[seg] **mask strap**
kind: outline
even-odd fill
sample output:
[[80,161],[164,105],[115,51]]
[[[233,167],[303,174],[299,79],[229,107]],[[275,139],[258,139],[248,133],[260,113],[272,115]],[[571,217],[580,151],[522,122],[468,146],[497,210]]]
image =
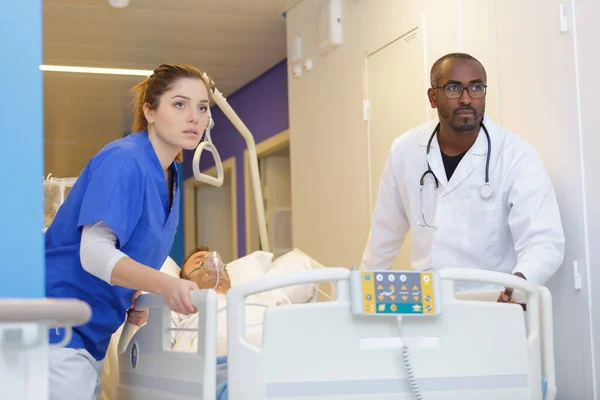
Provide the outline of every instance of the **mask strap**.
[[189,273],[185,279],[188,280],[191,275],[191,274],[197,270],[201,270],[203,267],[203,262],[201,262],[199,266],[200,267],[198,267],[194,269]]

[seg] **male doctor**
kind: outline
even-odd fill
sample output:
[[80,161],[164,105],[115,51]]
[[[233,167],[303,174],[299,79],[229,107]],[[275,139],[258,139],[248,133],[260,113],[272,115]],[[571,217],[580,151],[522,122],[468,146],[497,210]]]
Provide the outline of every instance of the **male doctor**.
[[[468,54],[452,53],[441,58],[432,66],[428,94],[431,107],[437,109],[439,120],[429,122],[408,131],[393,141],[382,175],[369,236],[360,269],[389,269],[394,262],[409,230],[412,234],[410,261],[412,269],[477,268],[514,274],[536,285],[543,285],[556,271],[563,261],[565,240],[555,193],[539,153],[520,137],[496,124],[485,114],[486,72],[481,63]],[[498,286],[467,282],[455,282],[455,290],[494,289]],[[512,289],[504,287],[497,301],[511,302]]]

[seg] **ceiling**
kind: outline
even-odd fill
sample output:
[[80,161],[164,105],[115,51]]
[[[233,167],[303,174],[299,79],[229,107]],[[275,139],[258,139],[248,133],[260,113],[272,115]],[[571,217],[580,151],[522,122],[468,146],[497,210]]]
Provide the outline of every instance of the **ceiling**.
[[[130,0],[128,7],[118,9],[110,6],[108,0],[43,0],[43,64],[114,68],[152,69],[164,62],[181,62],[193,65],[211,76],[222,93],[228,96],[286,58],[285,20],[281,14],[299,0]],[[78,174],[88,160],[105,144],[121,136],[130,129],[131,119],[129,89],[144,77],[44,72],[45,172],[58,176]]]

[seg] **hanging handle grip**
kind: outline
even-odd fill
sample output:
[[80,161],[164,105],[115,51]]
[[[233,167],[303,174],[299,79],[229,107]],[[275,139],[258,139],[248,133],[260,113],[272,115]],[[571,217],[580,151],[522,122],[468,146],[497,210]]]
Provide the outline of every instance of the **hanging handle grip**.
[[[201,182],[217,187],[221,187],[223,183],[224,176],[223,171],[223,166],[218,152],[215,146],[209,141],[206,141],[199,144],[195,152],[193,162],[193,170],[194,176],[197,181]],[[216,178],[207,174],[203,174],[200,170],[200,163],[201,153],[205,150],[211,152],[214,158],[217,171],[217,176]]]

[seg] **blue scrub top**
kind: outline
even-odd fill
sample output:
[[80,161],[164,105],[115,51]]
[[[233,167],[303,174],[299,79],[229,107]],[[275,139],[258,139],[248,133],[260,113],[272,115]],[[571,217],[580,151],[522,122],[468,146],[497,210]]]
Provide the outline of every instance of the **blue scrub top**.
[[[174,184],[174,193],[172,207],[168,207],[169,197],[165,175],[158,158],[150,142],[146,130],[110,143],[92,158],[81,174],[57,213],[45,236],[46,256],[46,297],[51,298],[73,298],[87,302],[92,310],[91,320],[85,325],[73,328],[73,336],[67,348],[86,348],[95,359],[100,360],[104,358],[112,335],[124,321],[135,290],[111,285],[85,271],[80,263],[80,245],[83,226],[103,221],[113,230],[118,239],[117,248],[134,260],[155,269],[160,269],[171,250],[179,220],[180,189],[178,183],[177,169],[173,163],[171,167]],[[50,343],[60,342],[64,334],[63,330],[50,329]]]

